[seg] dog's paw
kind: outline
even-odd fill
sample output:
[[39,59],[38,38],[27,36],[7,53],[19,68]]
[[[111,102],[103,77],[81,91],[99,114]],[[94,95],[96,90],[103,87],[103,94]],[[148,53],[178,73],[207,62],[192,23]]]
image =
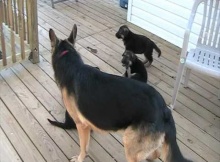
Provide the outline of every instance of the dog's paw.
[[78,160],[78,156],[73,156],[70,160],[70,162],[81,162]]
[[149,61],[143,65],[146,67],[150,67],[151,65],[151,64]]

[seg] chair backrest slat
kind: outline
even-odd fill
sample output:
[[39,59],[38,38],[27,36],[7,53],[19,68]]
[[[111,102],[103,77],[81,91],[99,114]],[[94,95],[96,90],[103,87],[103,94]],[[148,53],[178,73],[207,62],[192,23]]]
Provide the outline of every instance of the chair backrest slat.
[[[214,43],[213,40],[213,38],[214,32],[218,32],[216,31],[214,31],[214,29],[217,24],[217,13],[218,9],[219,1],[217,0],[215,6],[213,15],[213,19],[211,19],[216,21],[212,21],[211,28],[209,29],[211,29],[209,33],[211,33],[209,35],[208,44],[209,46],[213,46],[211,45],[212,41],[213,43],[214,48],[215,46],[215,41]],[[210,9],[213,9],[211,6]],[[211,17],[211,16],[212,15],[208,16]]]
[[204,41],[203,38],[204,40],[204,35],[205,31],[204,33],[206,20],[207,10],[207,1],[205,1],[204,4],[203,18],[202,23],[200,34],[198,40],[198,44],[202,44],[202,41]]
[[[213,12],[212,8],[213,4],[213,0],[211,0],[210,3],[211,4],[207,4],[206,2],[206,9],[208,9],[208,13],[207,17],[203,17],[204,20],[205,18],[206,23],[204,24],[205,26],[201,27],[205,29],[206,29],[204,35],[203,33],[204,37],[203,44],[207,44],[208,39],[210,32],[210,26],[211,22],[212,10]],[[210,5],[209,7],[207,6]]]
[[[215,31],[218,33],[220,33],[220,9],[218,12],[218,16],[217,20],[218,20]],[[220,45],[219,47],[220,43],[218,39],[218,36],[220,35],[216,34],[215,35],[213,41],[216,46],[216,47],[220,49]],[[219,38],[220,40],[220,37]]]
[[199,37],[197,44],[199,47],[203,47],[207,48],[212,51],[215,51],[220,50],[219,40],[220,38],[220,4],[219,0],[208,0],[203,3],[204,4],[203,17],[200,34]]

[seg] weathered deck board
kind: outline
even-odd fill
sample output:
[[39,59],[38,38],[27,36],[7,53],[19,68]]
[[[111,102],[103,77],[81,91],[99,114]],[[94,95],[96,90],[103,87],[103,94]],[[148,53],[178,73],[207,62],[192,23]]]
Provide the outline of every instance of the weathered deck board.
[[[23,161],[30,161],[37,162],[42,161],[42,162],[46,161],[39,152],[28,136],[24,131],[12,114],[8,108],[10,107],[14,108],[10,104],[13,100],[14,106],[20,108],[20,112],[23,111],[21,107],[25,107],[24,106],[21,102],[12,91],[5,81],[4,81],[2,77],[0,76],[1,99],[3,100],[5,104],[9,103],[9,105],[4,105],[2,101],[0,101],[1,111],[0,116],[1,114],[1,126],[5,133],[7,137]],[[7,93],[7,95],[1,96],[3,95],[2,91],[8,92]],[[26,119],[30,124],[30,119],[26,118]]]
[[[166,41],[136,26],[126,22],[126,10],[119,7],[117,0],[80,0],[77,2],[71,0],[56,4],[54,9],[40,0],[38,3],[39,36],[40,46],[41,62],[35,65],[27,61],[25,61],[6,70],[0,72],[0,99],[1,114],[0,121],[1,125],[0,132],[8,151],[4,151],[5,159],[1,162],[16,161],[66,161],[74,155],[78,154],[79,150],[79,142],[77,132],[73,130],[66,131],[55,127],[48,123],[47,118],[63,121],[65,111],[60,92],[54,80],[54,74],[51,64],[50,44],[48,34],[50,28],[54,29],[58,37],[63,39],[68,36],[75,22],[78,27],[78,33],[77,37],[76,48],[80,53],[85,63],[94,66],[98,66],[101,70],[113,74],[120,75],[125,71],[120,62],[124,47],[123,42],[115,37],[115,33],[122,24],[126,23],[134,32],[146,35],[151,39],[155,41],[162,51],[162,56],[158,59],[156,52],[154,55],[154,61],[151,67],[147,68],[149,76],[149,83],[157,89],[163,96],[168,105],[170,101],[179,58],[180,49]],[[188,89],[181,87],[177,102],[177,108],[172,112],[176,123],[178,143],[184,155],[196,162],[216,162],[220,161],[220,102],[217,98],[217,93],[219,80],[201,75],[203,74],[192,73]],[[88,162],[114,162],[112,161],[122,162],[126,161],[124,153],[122,139],[119,133],[104,134],[92,133],[89,154],[85,161]],[[87,47],[97,49],[98,53],[92,53]],[[143,60],[143,55],[139,57]],[[159,159],[154,162],[160,162]]]
[[[11,144],[6,135],[6,133],[5,135],[1,127],[0,128],[0,140],[1,138],[0,148],[1,152],[0,157],[1,161],[14,162],[22,162],[21,158],[19,156],[16,151]],[[3,105],[1,102],[0,105],[1,106],[3,107]]]

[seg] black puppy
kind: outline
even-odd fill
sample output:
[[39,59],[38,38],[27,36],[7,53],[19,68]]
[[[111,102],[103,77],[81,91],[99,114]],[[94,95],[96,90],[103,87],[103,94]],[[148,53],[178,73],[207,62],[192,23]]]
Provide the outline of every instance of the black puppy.
[[[52,125],[65,129],[76,129],[76,125],[72,118],[66,110],[65,115],[65,119],[64,123],[62,122],[57,121],[53,121],[49,119],[47,119]],[[99,67],[93,67],[95,68],[99,70],[100,70]]]
[[147,83],[148,75],[145,67],[141,60],[139,60],[137,56],[131,51],[126,50],[123,54],[122,57],[123,55],[122,61],[121,59],[122,65],[126,67],[126,70],[123,76],[126,77],[137,80],[143,82]]
[[125,50],[129,50],[135,53],[136,54],[144,54],[144,55],[146,59],[143,63],[145,64],[146,63],[149,61],[149,64],[150,66],[153,61],[153,56],[152,58],[153,50],[154,48],[158,53],[158,57],[160,57],[161,53],[161,51],[154,42],[145,36],[144,35],[140,35],[136,34],[129,30],[129,29],[126,25],[122,25],[124,26],[121,26],[116,34],[116,37],[123,40],[125,46]]

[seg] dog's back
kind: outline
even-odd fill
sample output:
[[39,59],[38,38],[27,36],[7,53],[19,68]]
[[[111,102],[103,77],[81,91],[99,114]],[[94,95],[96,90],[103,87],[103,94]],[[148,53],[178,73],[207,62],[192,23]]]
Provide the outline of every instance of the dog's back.
[[130,31],[130,34],[128,36],[124,41],[125,46],[127,50],[130,50],[137,54],[141,54],[150,49],[155,49],[157,51],[158,55],[159,58],[161,54],[161,51],[154,42],[145,36],[143,35],[136,34]]

